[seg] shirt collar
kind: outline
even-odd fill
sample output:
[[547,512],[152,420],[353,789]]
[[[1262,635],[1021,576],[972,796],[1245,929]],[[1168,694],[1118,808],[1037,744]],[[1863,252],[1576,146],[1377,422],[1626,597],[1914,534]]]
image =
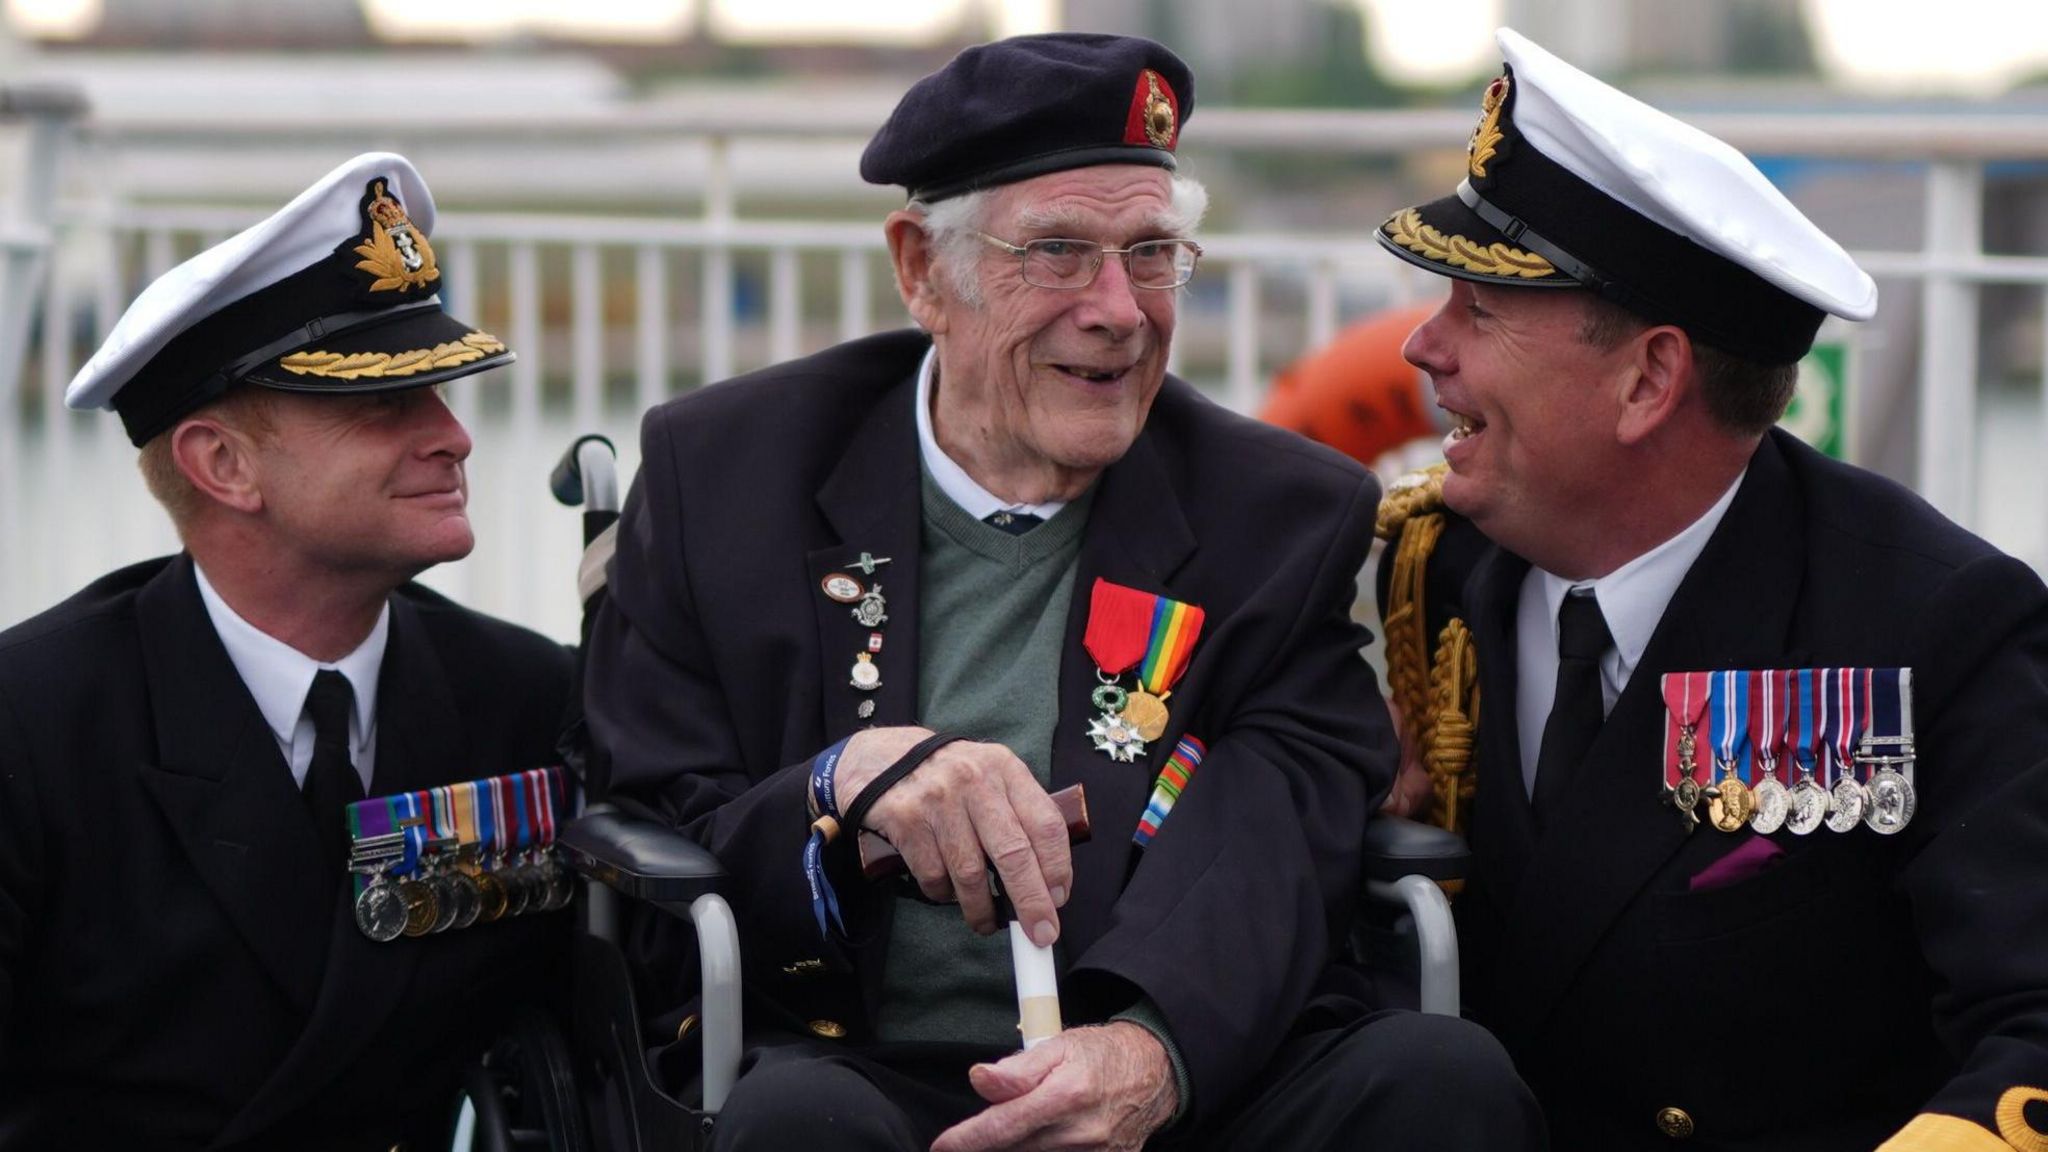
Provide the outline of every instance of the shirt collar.
[[1574,588],[1592,588],[1620,658],[1622,683],[1638,664],[1672,596],[1728,510],[1746,474],[1746,468],[1712,506],[1695,521],[1668,540],[1603,577],[1589,581],[1571,581],[1537,568],[1552,632],[1553,651],[1557,639],[1558,615],[1563,598]]
[[355,650],[332,664],[321,663],[254,627],[228,605],[195,562],[194,569],[201,597],[213,625],[239,675],[281,746],[289,748],[315,674],[323,668],[333,667],[347,677],[354,695],[351,734],[352,753],[359,759],[374,735],[376,688],[389,633],[390,605],[384,605],[370,634]]
[[925,468],[946,496],[976,519],[981,520],[998,511],[1032,514],[1048,521],[1066,505],[1065,501],[1036,504],[1006,502],[989,492],[971,477],[962,467],[943,451],[936,441],[931,414],[932,394],[937,374],[935,347],[928,351],[919,367],[916,394],[916,420],[921,456]]

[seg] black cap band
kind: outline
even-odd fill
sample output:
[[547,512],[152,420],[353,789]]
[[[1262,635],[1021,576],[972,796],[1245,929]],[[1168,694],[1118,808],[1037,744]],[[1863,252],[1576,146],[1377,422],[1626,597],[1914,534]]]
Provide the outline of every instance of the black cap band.
[[1809,350],[1826,313],[1731,260],[1655,222],[1574,174],[1525,141],[1498,177],[1462,183],[1457,194],[1477,215],[1515,242],[1551,260],[1559,270],[1603,297],[1655,323],[1675,324],[1706,345],[1763,364],[1795,363]]

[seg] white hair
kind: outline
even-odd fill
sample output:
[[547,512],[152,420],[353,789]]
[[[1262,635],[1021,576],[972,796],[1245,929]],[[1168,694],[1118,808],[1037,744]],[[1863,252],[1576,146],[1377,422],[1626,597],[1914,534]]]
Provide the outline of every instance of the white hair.
[[[958,299],[973,308],[982,303],[978,265],[986,245],[976,233],[986,230],[986,209],[995,189],[985,188],[932,203],[914,200],[907,207],[922,217],[924,230],[931,242],[938,272],[942,274]],[[1171,172],[1169,208],[1153,222],[1159,231],[1171,236],[1191,238],[1205,216],[1209,199],[1206,188],[1194,178]],[[1071,217],[1065,212],[1032,212],[1024,213],[1020,225],[1034,231],[1061,226]]]

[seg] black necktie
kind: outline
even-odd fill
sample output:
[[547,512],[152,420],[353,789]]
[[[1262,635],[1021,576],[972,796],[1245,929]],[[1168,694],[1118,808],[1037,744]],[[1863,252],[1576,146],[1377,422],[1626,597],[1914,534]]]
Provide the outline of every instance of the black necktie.
[[1539,819],[1556,810],[1580,764],[1594,742],[1605,718],[1600,661],[1613,639],[1592,592],[1572,592],[1565,597],[1559,611],[1559,661],[1553,705],[1543,729],[1534,784],[1534,806]]
[[361,780],[352,762],[349,737],[349,720],[354,697],[349,680],[337,670],[325,669],[317,672],[304,705],[313,722],[316,737],[303,791],[318,833],[323,859],[335,867],[337,876],[347,853],[345,818],[346,806],[364,796]]
[[1043,518],[1035,514],[1000,510],[985,517],[983,522],[1013,535],[1023,535],[1043,522]]

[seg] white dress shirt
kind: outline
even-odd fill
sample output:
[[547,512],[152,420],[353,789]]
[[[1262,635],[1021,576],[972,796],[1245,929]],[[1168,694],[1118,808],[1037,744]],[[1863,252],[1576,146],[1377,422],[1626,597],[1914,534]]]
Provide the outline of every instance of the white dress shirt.
[[349,682],[354,696],[349,726],[351,758],[368,796],[374,768],[376,720],[376,688],[388,637],[390,611],[387,603],[368,637],[353,652],[331,664],[323,664],[263,632],[243,619],[221,597],[195,562],[195,573],[204,606],[239,676],[255,700],[293,774],[295,785],[303,788],[315,744],[314,724],[304,705],[316,673],[325,668],[337,669]]
[[1591,589],[1615,643],[1600,660],[1604,714],[1611,710],[1637,666],[1672,596],[1726,513],[1747,469],[1700,518],[1671,538],[1605,576],[1592,581],[1569,581],[1532,566],[1521,584],[1516,616],[1517,656],[1516,711],[1522,778],[1532,796],[1542,735],[1554,700],[1559,662],[1558,612],[1565,596],[1574,589]]
[[986,490],[941,448],[936,440],[931,416],[932,392],[937,370],[935,347],[927,353],[919,368],[916,398],[916,422],[923,465],[940,488],[953,502],[977,519],[984,520],[998,511],[1034,515],[1048,521],[1065,506],[1065,501],[1036,504],[1006,502]]

